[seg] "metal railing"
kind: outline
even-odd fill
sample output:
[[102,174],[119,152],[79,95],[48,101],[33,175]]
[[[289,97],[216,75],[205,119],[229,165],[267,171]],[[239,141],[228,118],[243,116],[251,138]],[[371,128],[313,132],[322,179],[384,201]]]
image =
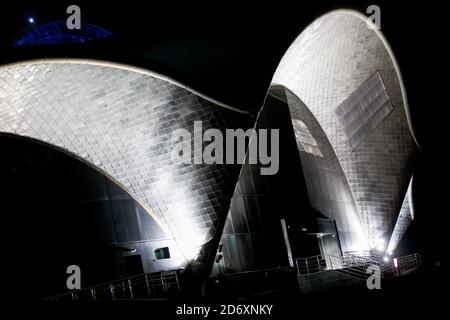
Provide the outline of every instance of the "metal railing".
[[327,264],[326,259],[319,255],[303,258],[298,258],[295,260],[296,264],[297,272],[299,274],[308,274],[320,272],[327,270]]
[[402,269],[403,271],[407,272],[411,270],[416,270],[422,267],[422,262],[419,254],[415,253],[415,254],[408,255],[401,257],[395,259],[397,259],[398,269]]
[[350,264],[353,260],[353,262],[358,263],[364,263],[369,262],[367,263],[375,264],[380,266],[383,262],[384,256],[383,254],[375,251],[349,251],[343,253],[343,256]]
[[415,272],[422,268],[422,262],[419,254],[415,253],[415,254],[406,255],[401,257],[394,258],[389,260],[389,262],[383,265],[383,273],[387,276],[392,276],[403,275]]
[[[349,276],[358,277],[356,278],[366,279],[368,276],[367,271],[370,266],[374,266],[380,267],[379,261],[372,258],[371,256],[367,255],[358,256],[353,254],[344,254],[342,264],[342,268],[337,271],[342,272],[340,273],[345,273]],[[381,271],[381,267],[379,270]]]
[[165,297],[170,292],[180,290],[180,285],[179,276],[180,270],[174,270],[165,272],[153,273],[146,273],[101,284],[89,287],[79,290],[74,290],[58,295],[54,295],[44,299],[45,300],[57,301],[74,300],[84,301],[107,300],[147,299],[152,299]]
[[297,274],[302,275],[307,275],[325,271],[332,270],[352,276],[360,278],[367,278],[367,271],[370,266],[377,266],[380,270],[380,276],[385,277],[389,277],[407,274],[419,270],[422,265],[419,254],[412,254],[392,259],[384,260],[385,256],[377,252],[363,251],[361,252],[346,252],[341,256],[326,255],[325,258],[319,255],[310,257],[296,259]]
[[344,263],[342,257],[343,256],[339,256],[327,255],[326,258],[327,264],[329,268],[329,269],[333,270],[338,269],[342,269]]

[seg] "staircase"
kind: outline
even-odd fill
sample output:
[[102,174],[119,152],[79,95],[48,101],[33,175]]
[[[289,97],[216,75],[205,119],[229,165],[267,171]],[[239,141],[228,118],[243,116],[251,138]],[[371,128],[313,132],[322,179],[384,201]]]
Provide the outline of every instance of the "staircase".
[[296,259],[296,265],[300,290],[303,292],[308,292],[326,289],[333,287],[340,287],[357,284],[365,284],[369,276],[373,274],[368,268],[375,267],[372,272],[377,273],[379,269],[380,278],[389,278],[403,275],[415,272],[422,266],[419,254],[413,254],[392,259],[386,257],[379,253],[367,251],[361,251],[357,252],[346,252],[341,256],[326,255],[325,257],[321,256],[316,256]]

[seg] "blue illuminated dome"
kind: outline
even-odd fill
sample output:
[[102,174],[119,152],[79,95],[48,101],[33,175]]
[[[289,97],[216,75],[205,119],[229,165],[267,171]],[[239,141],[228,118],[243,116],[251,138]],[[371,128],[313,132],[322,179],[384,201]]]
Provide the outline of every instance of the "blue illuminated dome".
[[57,21],[53,21],[36,27],[18,39],[13,45],[15,47],[40,45],[76,43],[82,43],[88,41],[112,37],[112,33],[104,29],[94,25],[82,22],[80,31],[76,29],[72,30],[67,28],[65,20],[59,20]]

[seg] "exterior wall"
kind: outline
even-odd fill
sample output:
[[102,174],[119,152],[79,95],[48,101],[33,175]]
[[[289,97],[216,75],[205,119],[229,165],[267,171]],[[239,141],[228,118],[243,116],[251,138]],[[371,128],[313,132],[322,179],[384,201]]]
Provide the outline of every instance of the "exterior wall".
[[368,244],[348,182],[340,163],[324,131],[307,106],[290,91],[286,88],[285,96],[290,112],[299,152],[311,206],[330,219],[335,220],[339,234],[342,250],[349,251],[368,250]]
[[413,200],[412,195],[412,190],[413,180],[412,177],[409,186],[407,192],[404,198],[400,212],[391,238],[388,247],[388,252],[393,252],[397,246],[400,242],[402,237],[405,233],[414,218]]
[[[350,186],[370,247],[383,246],[385,250],[394,226],[412,172],[411,163],[416,147],[408,122],[407,106],[400,77],[394,60],[380,34],[367,26],[366,19],[351,11],[343,10],[329,13],[319,18],[303,31],[290,47],[280,63],[272,82],[284,86],[290,90],[309,108],[330,141]],[[344,127],[336,113],[338,107],[367,80],[378,72],[380,75],[386,92],[393,109],[371,131],[366,131],[359,146],[352,146],[345,133]],[[375,99],[375,92],[370,92],[371,99]]]
[[84,160],[109,176],[131,194],[160,224],[174,238],[187,260],[194,259],[200,260],[206,257],[197,255],[201,246],[213,238],[220,223],[225,218],[240,168],[221,165],[175,165],[171,159],[172,144],[171,135],[175,129],[184,128],[193,133],[193,121],[203,120],[203,129],[214,128],[222,129],[240,127],[246,128],[248,119],[245,115],[223,108],[172,83],[144,74],[110,67],[79,63],[48,63],[39,62],[7,66],[0,69],[0,131],[44,141]]
[[[176,243],[143,208],[124,190],[91,166],[58,149],[37,141],[13,135],[0,134],[0,149],[2,153],[0,160],[2,183],[2,226],[11,232],[11,239],[15,249],[11,250],[2,262],[1,271],[8,276],[4,285],[7,292],[15,293],[24,298],[40,298],[67,291],[66,282],[67,278],[66,269],[69,265],[78,265],[81,269],[81,284],[83,288],[143,272],[152,272],[185,266],[185,260]],[[31,265],[38,276],[33,281],[33,286],[29,288],[29,278],[20,275],[26,274]],[[170,258],[159,259],[154,250],[169,247]],[[142,266],[138,267],[141,259]]]
[[[238,272],[289,265],[285,246],[280,219],[289,219],[292,215],[297,217],[300,213],[306,216],[307,199],[302,177],[300,159],[297,155],[296,145],[292,130],[288,107],[278,100],[269,96],[257,119],[256,129],[279,130],[279,158],[281,163],[279,172],[274,175],[260,175],[261,165],[244,163],[235,189],[221,240],[223,247],[223,259],[216,263],[212,274]],[[251,140],[249,148],[253,148],[259,141]]]

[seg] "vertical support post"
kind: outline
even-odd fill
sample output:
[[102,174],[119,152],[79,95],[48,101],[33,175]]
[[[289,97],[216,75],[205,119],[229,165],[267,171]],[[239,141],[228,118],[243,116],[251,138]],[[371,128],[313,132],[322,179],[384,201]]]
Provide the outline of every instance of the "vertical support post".
[[420,254],[416,254],[416,258],[418,259],[418,267],[421,268],[422,266],[422,262]]
[[125,299],[127,299],[127,296],[126,289],[124,281],[121,281],[121,285],[122,289]]
[[115,285],[111,284],[110,283],[109,288],[112,300],[115,300],[115,297],[114,286]]
[[91,290],[91,296],[93,301],[97,300],[96,299],[96,295],[95,288],[91,288],[90,292]]
[[164,272],[161,272],[161,274],[160,279],[161,277],[161,282],[164,294],[166,292],[166,288],[165,281]]
[[177,270],[175,273],[175,277],[177,285],[178,290],[180,290],[179,276],[179,272]]
[[282,219],[280,220],[283,233],[283,235],[285,243],[290,267],[294,267],[294,262],[292,254],[287,227],[285,219]]
[[131,279],[128,279],[128,286],[130,294],[130,298],[133,299],[134,299],[133,287],[132,286]]
[[148,277],[146,273],[145,275],[145,279],[147,287],[147,289],[149,296],[151,296],[150,285],[149,287]]

